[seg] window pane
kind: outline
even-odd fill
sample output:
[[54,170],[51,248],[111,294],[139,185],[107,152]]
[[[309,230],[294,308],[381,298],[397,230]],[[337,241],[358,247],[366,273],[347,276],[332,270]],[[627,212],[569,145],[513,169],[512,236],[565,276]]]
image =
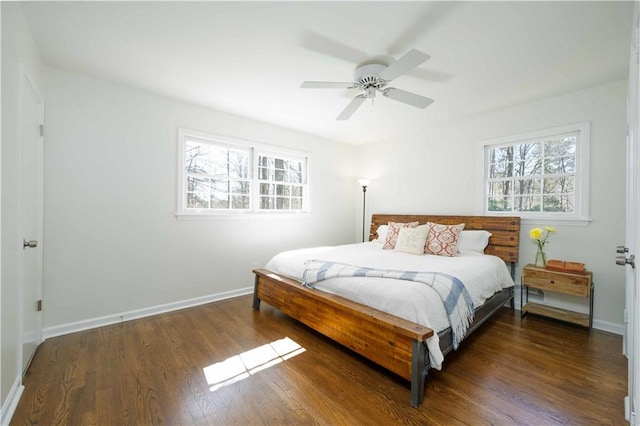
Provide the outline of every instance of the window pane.
[[521,144],[514,147],[515,152],[514,165],[514,176],[529,176],[541,173],[541,169],[542,161],[541,157],[540,144]]
[[229,151],[229,176],[236,178],[248,178],[249,174],[249,158],[247,152],[235,151]]
[[187,193],[187,208],[207,208],[209,207],[208,202],[208,200],[202,197],[201,194],[197,193]]
[[508,163],[504,163],[492,164],[490,168],[490,178],[494,178],[513,177],[513,162]]
[[283,182],[286,181],[286,172],[282,170],[276,169],[275,171],[275,175],[274,180],[279,182]]
[[276,209],[280,210],[289,209],[289,198],[276,197]]
[[231,193],[236,194],[249,194],[250,192],[250,187],[249,182],[241,181],[232,181],[230,184]]
[[275,184],[261,183],[260,186],[260,195],[274,195],[275,193]]
[[204,190],[208,191],[209,187],[209,178],[205,178],[189,176],[187,178],[187,191],[191,192],[193,191]]
[[565,194],[563,195],[552,195],[543,197],[544,203],[544,212],[574,212],[575,208],[574,194]]
[[537,178],[532,178],[530,179],[519,179],[515,180],[514,185],[514,190],[515,194],[523,195],[528,194],[541,194],[541,179]]
[[303,193],[302,186],[292,186],[292,196],[298,197],[302,197]]
[[208,160],[207,161],[208,153],[208,145],[203,143],[187,142],[185,150],[185,168],[188,173],[196,173],[201,174],[206,172]]
[[544,194],[560,194],[571,193],[575,192],[575,176],[565,176],[567,177],[547,178],[544,181]]
[[493,148],[490,151],[490,155],[489,159],[490,163],[498,163],[513,162],[513,146]]
[[529,196],[518,196],[514,197],[514,211],[526,212],[539,211],[541,210],[541,197],[539,196],[527,195]]
[[488,211],[512,211],[512,198],[508,196],[503,197],[489,197],[488,204]]
[[212,182],[212,191],[225,193],[229,193],[229,181],[225,179],[214,179],[210,182]]
[[302,172],[298,171],[290,171],[289,174],[289,181],[293,183],[303,183],[302,180]]
[[242,196],[234,195],[231,197],[232,203],[231,208],[234,209],[249,209],[250,205],[250,200],[248,196]]
[[545,141],[545,157],[562,156],[570,156],[575,157],[576,153],[576,147],[577,139],[575,135],[565,137],[552,139]]
[[301,198],[292,198],[291,201],[291,209],[294,210],[302,210],[303,206],[303,203]]
[[545,174],[562,173],[575,173],[575,157],[553,157],[545,159]]
[[273,209],[274,207],[274,198],[272,197],[260,197],[260,209]]
[[272,180],[272,176],[270,173],[269,169],[261,167],[258,170],[258,178],[262,180]]
[[225,193],[217,192],[216,192],[211,195],[211,208],[214,209],[228,209],[229,207],[229,195]]
[[276,185],[276,195],[287,196],[291,195],[290,194],[290,186],[288,185]]
[[513,195],[512,194],[513,181],[509,180],[507,181],[498,181],[489,183],[489,196]]

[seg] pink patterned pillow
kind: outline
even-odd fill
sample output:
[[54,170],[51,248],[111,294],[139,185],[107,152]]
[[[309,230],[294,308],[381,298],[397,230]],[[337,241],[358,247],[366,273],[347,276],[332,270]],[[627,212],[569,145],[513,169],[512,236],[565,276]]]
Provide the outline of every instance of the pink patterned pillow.
[[403,223],[399,223],[389,222],[385,242],[382,249],[394,249],[396,245],[399,234],[400,229],[405,228],[415,228],[418,226],[418,222]]
[[451,257],[456,256],[457,252],[457,247],[459,236],[465,225],[466,224],[450,225],[445,225],[429,222],[430,232],[429,232],[425,246],[425,253]]

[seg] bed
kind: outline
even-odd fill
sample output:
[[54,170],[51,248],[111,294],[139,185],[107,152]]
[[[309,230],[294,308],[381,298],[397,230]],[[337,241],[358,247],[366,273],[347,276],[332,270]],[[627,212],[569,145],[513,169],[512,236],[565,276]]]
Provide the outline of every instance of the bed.
[[[437,340],[439,350],[444,356],[454,348],[454,337],[450,328],[437,331],[423,324],[403,318],[329,292],[303,286],[300,279],[294,275],[266,269],[254,269],[255,281],[253,308],[259,311],[261,300],[394,373],[410,381],[411,385],[411,406],[416,407],[424,400],[424,387],[428,370],[434,366],[429,352],[429,344],[433,352],[433,340]],[[520,217],[403,215],[373,214],[368,241],[377,239],[376,232],[380,226],[393,222],[401,223],[416,222],[422,224],[432,222],[449,225],[465,223],[464,230],[488,230],[492,235],[484,252],[500,259],[507,265],[512,279],[518,259]],[[467,336],[507,302],[513,307],[513,285],[498,290],[481,305],[475,308],[474,319],[466,332]]]

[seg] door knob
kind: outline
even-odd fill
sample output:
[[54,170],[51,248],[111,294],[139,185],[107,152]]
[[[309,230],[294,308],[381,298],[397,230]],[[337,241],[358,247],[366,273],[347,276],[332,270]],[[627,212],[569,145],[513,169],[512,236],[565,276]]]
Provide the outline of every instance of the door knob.
[[617,246],[616,251],[616,252],[621,254],[626,253],[630,250],[627,247],[623,246]]
[[27,240],[23,240],[23,249],[28,247],[29,248],[33,248],[37,247],[38,242],[36,240],[32,240],[28,241]]
[[633,268],[635,268],[635,255],[629,255],[631,256],[627,258],[623,256],[617,256],[616,259],[616,264],[619,265],[623,266],[629,264]]

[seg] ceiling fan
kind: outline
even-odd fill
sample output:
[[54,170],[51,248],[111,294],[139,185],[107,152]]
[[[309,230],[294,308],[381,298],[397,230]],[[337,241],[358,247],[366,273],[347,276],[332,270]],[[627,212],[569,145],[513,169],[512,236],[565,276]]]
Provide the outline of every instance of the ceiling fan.
[[340,82],[306,81],[302,83],[301,88],[359,89],[364,92],[357,95],[338,116],[336,120],[348,120],[366,99],[374,99],[378,91],[384,96],[419,108],[425,108],[432,103],[433,99],[395,88],[387,86],[389,82],[422,64],[431,57],[420,51],[413,49],[388,66],[378,61],[370,61],[356,68],[353,82]]

